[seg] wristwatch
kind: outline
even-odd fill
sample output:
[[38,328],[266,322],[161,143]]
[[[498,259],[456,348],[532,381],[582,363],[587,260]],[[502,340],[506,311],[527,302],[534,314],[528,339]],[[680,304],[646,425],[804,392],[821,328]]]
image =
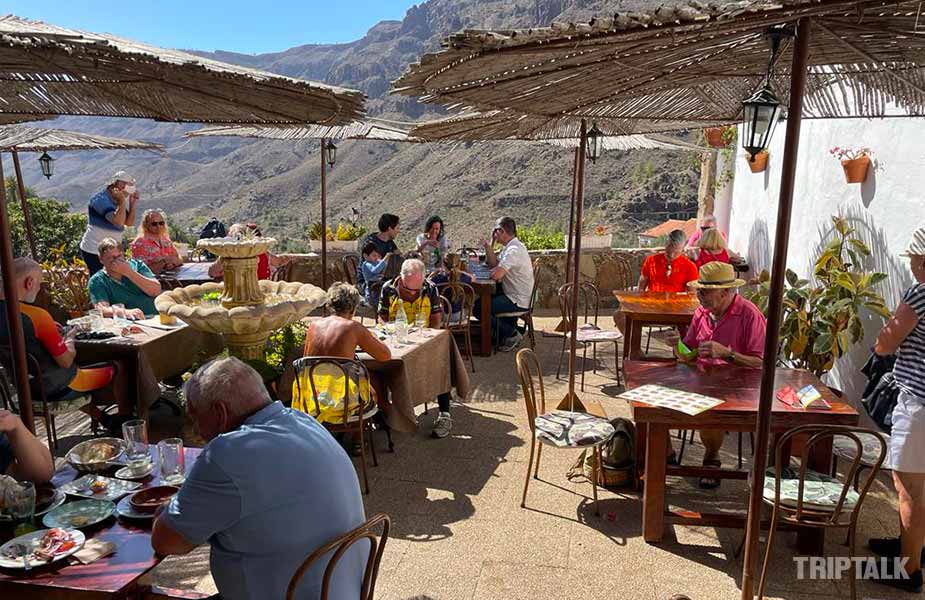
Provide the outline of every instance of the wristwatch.
[[730,348],[729,354],[726,358],[727,361],[733,363],[731,362],[735,362],[734,357],[735,359],[735,351]]

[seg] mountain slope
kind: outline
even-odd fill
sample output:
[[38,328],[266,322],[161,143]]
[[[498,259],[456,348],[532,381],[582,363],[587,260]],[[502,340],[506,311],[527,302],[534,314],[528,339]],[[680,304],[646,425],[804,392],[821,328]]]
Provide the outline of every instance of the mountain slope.
[[[305,226],[319,214],[319,157],[318,142],[284,142],[232,139],[186,139],[181,136],[196,126],[115,119],[61,118],[54,126],[162,142],[169,148],[164,157],[148,153],[75,153],[57,156],[56,176],[47,182],[40,177],[35,161],[25,160],[27,182],[40,191],[66,200],[81,210],[88,196],[118,167],[137,175],[145,207],[160,207],[194,229],[212,214],[229,221],[247,219],[261,222],[266,233],[286,240],[286,248],[305,247]],[[380,142],[346,141],[341,144],[337,166],[329,176],[329,206],[334,219],[348,215],[352,207],[359,208],[364,224],[373,225],[381,212],[390,211],[402,216],[407,241],[430,214],[441,214],[459,241],[475,241],[497,215],[510,214],[522,222],[566,220],[571,179],[571,151],[551,146],[502,143],[410,145]],[[403,20],[378,22],[362,39],[346,44],[300,46],[272,54],[249,55],[220,51],[200,55],[285,74],[359,89],[368,95],[369,114],[398,120],[417,120],[441,115],[438,107],[420,104],[411,98],[388,95],[389,83],[424,52],[436,49],[447,34],[465,28],[511,28],[550,23],[554,20],[581,20],[617,10],[635,10],[652,4],[641,1],[561,0],[431,0],[410,9]],[[696,173],[686,153],[640,151],[629,153],[611,152],[588,170],[589,219],[629,230],[696,209]]]

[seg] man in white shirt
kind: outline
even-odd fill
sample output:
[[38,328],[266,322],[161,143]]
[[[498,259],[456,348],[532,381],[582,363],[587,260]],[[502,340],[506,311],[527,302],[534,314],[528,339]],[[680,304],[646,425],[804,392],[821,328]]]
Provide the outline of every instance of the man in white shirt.
[[[533,265],[527,249],[517,237],[516,224],[512,217],[503,217],[498,219],[492,232],[491,241],[482,240],[486,253],[486,263],[491,269],[491,279],[501,283],[502,292],[494,295],[492,299],[491,315],[527,310],[530,306],[534,283]],[[499,344],[498,350],[507,352],[516,349],[523,339],[523,332],[517,329],[517,318],[497,318],[496,322]],[[492,247],[497,242],[504,246],[497,256]],[[479,307],[475,306],[474,314],[479,314]]]

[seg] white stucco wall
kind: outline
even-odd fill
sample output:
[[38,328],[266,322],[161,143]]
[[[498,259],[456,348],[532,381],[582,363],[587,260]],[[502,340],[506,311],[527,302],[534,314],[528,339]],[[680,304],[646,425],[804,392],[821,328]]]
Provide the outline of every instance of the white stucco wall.
[[[903,290],[913,283],[907,260],[900,256],[914,229],[925,224],[925,119],[894,118],[884,119],[803,120],[788,255],[788,267],[807,278],[823,243],[832,230],[830,216],[837,214],[848,218],[874,252],[868,267],[889,274],[881,290],[892,310]],[[769,166],[763,174],[751,173],[739,148],[729,218],[729,245],[747,257],[755,272],[770,267],[777,218],[780,172],[786,124],[782,122],[778,126],[771,144]],[[858,398],[866,380],[858,371],[865,361],[881,324],[879,319],[871,317],[867,325],[867,338],[837,364],[827,382]],[[874,163],[864,184],[846,184],[840,163],[828,153],[834,146],[869,147],[873,152]]]

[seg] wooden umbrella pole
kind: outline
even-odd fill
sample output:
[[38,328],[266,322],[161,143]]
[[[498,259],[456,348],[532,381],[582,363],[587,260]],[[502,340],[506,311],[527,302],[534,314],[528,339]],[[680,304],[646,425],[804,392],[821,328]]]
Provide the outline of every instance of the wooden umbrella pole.
[[[19,299],[13,274],[13,254],[6,198],[6,184],[0,184],[0,271],[2,271],[2,281],[9,335],[18,394],[20,416],[25,426],[34,433],[34,420],[25,343],[20,313]],[[0,183],[4,182],[2,160],[0,160]]]
[[573,236],[575,213],[575,197],[577,178],[579,148],[576,147],[573,163],[572,178],[572,188],[570,198],[570,211],[568,228],[567,233],[568,238],[567,243],[566,270],[566,274],[565,279],[567,283],[570,279],[572,254],[573,248]]
[[583,215],[584,181],[585,151],[587,140],[586,121],[582,119],[580,129],[580,142],[576,159],[577,164],[575,192],[574,196],[575,224],[574,230],[576,233],[573,246],[574,252],[574,262],[572,270],[571,309],[569,328],[570,332],[569,378],[568,395],[574,411],[575,389],[575,374],[577,346],[577,316],[579,293],[578,284],[580,276],[581,238],[577,233],[581,231]]
[[767,332],[764,349],[763,368],[758,411],[756,440],[750,490],[741,599],[753,600],[754,577],[758,556],[764,479],[770,434],[771,413],[774,396],[774,382],[776,369],[787,257],[802,111],[807,69],[811,20],[807,17],[798,20],[791,72],[790,98],[782,167],[779,201],[768,309]]
[[327,224],[326,183],[326,152],[325,148],[326,142],[326,138],[321,138],[321,238],[321,275],[322,289],[327,290]]
[[38,255],[36,250],[35,237],[33,231],[30,213],[17,150],[12,150],[11,152],[17,184],[23,215],[24,225],[27,238],[30,248],[31,256],[33,260],[38,260]]

